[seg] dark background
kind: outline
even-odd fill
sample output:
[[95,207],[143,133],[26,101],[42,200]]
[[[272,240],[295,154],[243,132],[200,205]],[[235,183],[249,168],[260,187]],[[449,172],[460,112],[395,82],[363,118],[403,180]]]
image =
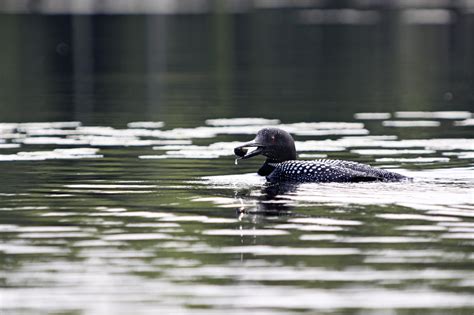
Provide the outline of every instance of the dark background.
[[146,8],[138,6],[135,11],[118,8],[113,12],[113,2],[101,1],[84,14],[77,14],[72,7],[46,7],[41,0],[36,5],[7,7],[4,0],[0,24],[0,121],[16,121],[80,120],[84,123],[122,124],[132,120],[165,120],[168,126],[200,125],[207,118],[261,116],[281,119],[285,121],[351,119],[354,112],[368,111],[425,110],[472,110],[474,102],[474,36],[474,17],[471,10],[457,1],[446,2],[444,7],[403,7],[396,2],[366,1],[365,7],[350,1],[324,2],[303,7],[274,7],[277,2],[245,1],[238,5],[230,1],[197,1],[193,6],[187,1],[175,6],[175,12],[162,12],[156,8],[144,14]]

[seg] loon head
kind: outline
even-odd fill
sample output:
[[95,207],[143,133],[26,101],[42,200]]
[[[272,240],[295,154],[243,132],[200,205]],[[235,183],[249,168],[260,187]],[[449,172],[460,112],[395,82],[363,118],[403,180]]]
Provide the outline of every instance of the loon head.
[[[290,160],[294,160],[297,158],[294,140],[290,134],[282,129],[274,128],[265,128],[258,131],[258,132],[254,140],[237,147],[234,149],[234,153],[241,159],[247,159],[261,154],[267,158],[267,162],[278,163]],[[248,147],[257,147],[252,151],[248,152]]]

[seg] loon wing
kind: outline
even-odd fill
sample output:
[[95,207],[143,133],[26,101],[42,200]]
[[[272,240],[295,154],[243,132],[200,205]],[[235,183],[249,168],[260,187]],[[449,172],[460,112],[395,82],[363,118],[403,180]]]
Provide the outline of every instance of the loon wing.
[[351,161],[338,160],[334,160],[320,159],[321,160],[316,160],[316,162],[325,164],[333,170],[337,170],[345,174],[350,177],[351,181],[384,181],[392,179],[398,179],[403,178],[403,176],[386,170],[373,167],[369,165]]
[[[280,181],[315,182],[361,182],[384,181],[397,181],[406,178],[399,174],[376,168],[363,164],[349,161],[320,159],[311,161],[288,161],[280,163],[267,163],[259,170],[259,174],[265,174],[268,181]],[[275,168],[274,172],[271,168]]]
[[384,179],[380,177],[373,174],[371,174],[344,167],[333,166],[330,171],[334,174],[340,174],[344,177],[345,181],[352,182],[370,182],[383,180]]

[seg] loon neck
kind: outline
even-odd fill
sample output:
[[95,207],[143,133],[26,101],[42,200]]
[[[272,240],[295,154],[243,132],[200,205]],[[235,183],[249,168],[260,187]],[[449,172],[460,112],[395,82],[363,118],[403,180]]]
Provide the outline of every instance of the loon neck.
[[275,168],[275,162],[271,162],[273,161],[269,159],[267,159],[257,172],[259,176],[267,176],[271,173],[272,173]]
[[257,173],[261,176],[268,176],[276,167],[279,163],[282,163],[288,161],[288,160],[283,161],[274,159],[267,158],[263,165],[260,168]]

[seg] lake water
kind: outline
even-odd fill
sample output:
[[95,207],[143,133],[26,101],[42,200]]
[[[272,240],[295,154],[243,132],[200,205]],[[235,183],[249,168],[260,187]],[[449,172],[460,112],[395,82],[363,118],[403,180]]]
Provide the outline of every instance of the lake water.
[[[346,14],[292,9],[223,15],[132,16],[4,15],[0,16],[0,37],[7,45],[0,51],[0,174],[0,309],[3,314],[473,314],[474,310],[474,123],[473,118],[474,54],[472,13],[435,12],[440,19],[426,19],[434,12],[372,11],[368,17],[341,19]],[[390,183],[316,184],[270,187],[255,173],[263,159],[257,158],[234,163],[233,147],[252,138],[262,126],[279,126],[292,133],[301,159],[333,158],[357,161],[392,170],[414,178],[412,182]]]

